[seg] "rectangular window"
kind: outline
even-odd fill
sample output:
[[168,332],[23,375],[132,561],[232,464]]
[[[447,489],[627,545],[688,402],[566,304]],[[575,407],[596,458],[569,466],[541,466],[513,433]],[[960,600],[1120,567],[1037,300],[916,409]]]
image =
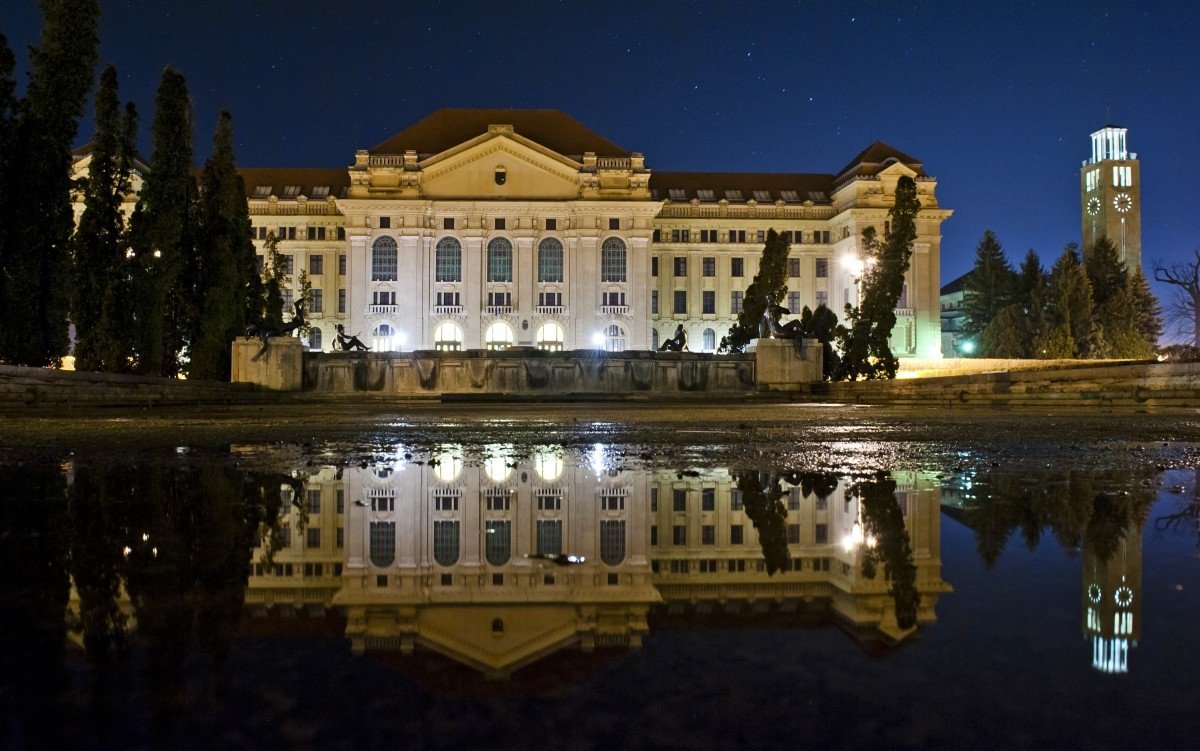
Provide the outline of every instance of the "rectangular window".
[[546,218],[545,221],[545,229],[551,231],[557,231],[557,222],[556,218]]
[[650,511],[653,513],[657,513],[658,509],[658,488],[653,486],[650,490]]
[[674,525],[672,528],[672,541],[674,545],[681,546],[686,544],[686,525]]
[[731,489],[730,496],[730,509],[733,511],[741,511],[743,508],[743,500],[742,491],[738,489]]
[[717,231],[715,230],[702,229],[700,232],[701,234],[701,242],[709,243],[710,242],[717,243]]
[[815,544],[826,544],[828,541],[828,524],[815,524]]
[[310,292],[310,297],[309,301],[311,306],[311,313],[323,313],[323,289],[312,289]]
[[296,239],[297,233],[297,226],[291,226],[287,228],[287,239],[292,240]]
[[746,243],[746,230],[729,230],[728,238],[730,243]]
[[487,292],[487,307],[511,307],[511,292]]
[[653,256],[651,259],[651,275],[656,278],[659,274],[659,260],[658,256]]
[[743,544],[743,525],[731,525],[730,530],[730,544]]
[[799,292],[787,292],[787,306],[792,315],[800,315],[802,308]]
[[742,258],[731,258],[731,277],[744,277],[744,266]]
[[344,501],[345,495],[344,490],[339,488],[336,492],[336,513],[340,514],[344,513]]
[[602,495],[600,500],[602,510],[609,511],[619,511],[624,509],[625,503],[625,499],[623,495]]
[[702,507],[702,511],[715,511],[715,488],[703,488],[701,492]]
[[800,542],[800,524],[789,524],[787,527],[787,540],[789,544],[796,544]]
[[562,520],[537,520],[537,554],[542,555],[557,556],[562,554]]
[[681,231],[678,229],[671,229],[671,242],[675,243],[680,242],[681,235]]
[[716,273],[716,261],[715,257],[704,257],[702,260],[702,275],[706,277],[714,277]]
[[687,295],[686,291],[678,290],[674,291],[673,306],[673,314],[687,314]]
[[[336,546],[339,550],[344,547],[344,528],[339,526],[336,530]],[[338,573],[340,574],[340,570]]]
[[378,217],[378,225],[380,229],[389,229],[391,225],[390,221],[390,217]]
[[398,249],[395,242],[386,236],[378,241],[372,251],[372,281],[398,281]]
[[828,278],[828,258],[815,258],[815,276],[818,278]]
[[744,291],[733,291],[731,294],[731,314],[739,314],[743,311]]
[[616,217],[611,217],[608,222],[609,230],[620,230],[620,219]]
[[623,243],[618,240],[610,240],[605,242],[601,252],[601,283],[621,283],[626,281],[626,249]]
[[494,223],[494,228],[497,230],[506,230],[506,218],[495,218]]
[[307,240],[316,240],[316,227],[312,226],[308,226],[306,232]]
[[658,529],[657,525],[652,525],[650,529],[650,545],[654,546],[658,544]]
[[486,507],[488,511],[508,511],[510,508],[510,501],[511,497],[510,493],[504,490],[497,490],[486,492]]
[[800,258],[789,258],[787,264],[788,276],[792,278],[796,278],[800,277]]
[[673,271],[675,277],[687,277],[687,257],[683,256],[677,256],[673,258]]
[[292,289],[282,289],[283,303],[284,311],[292,308],[294,300],[293,295],[294,293]]
[[443,494],[439,493],[434,495],[434,507],[436,511],[444,512],[457,511],[459,507],[459,498],[457,494]]
[[819,233],[821,237],[821,242],[824,244],[830,244],[830,231],[824,230]]
[[337,227],[337,239],[344,241],[346,237],[345,227]]
[[715,291],[702,291],[702,314],[715,314]]
[[439,243],[435,251],[435,282],[461,282],[461,250],[456,241],[444,242]]
[[673,510],[677,512],[682,512],[686,511],[686,505],[687,491],[683,489],[673,489]]
[[460,292],[436,292],[436,305],[439,307],[460,307]]
[[308,512],[311,514],[320,514],[321,498],[321,490],[307,490],[307,500]]
[[562,292],[539,292],[539,307],[562,307]]
[[898,308],[908,308],[908,288],[907,283],[903,283],[901,291],[896,306]]
[[294,273],[294,258],[292,254],[282,254],[281,257],[283,273],[287,275],[290,275]]
[[652,290],[650,303],[651,305],[651,315],[659,315],[659,294],[657,290]]
[[338,275],[345,276],[347,272],[347,256],[344,254],[339,255],[338,268]]
[[346,311],[346,289],[338,289],[338,313],[343,315]]
[[455,227],[455,219],[450,217],[444,217],[443,220],[443,230],[453,230]]
[[389,512],[394,511],[395,501],[394,496],[373,496],[371,499],[371,507],[373,512]]
[[766,235],[765,230],[756,230],[756,242],[761,243],[765,242]]
[[264,266],[264,257],[261,253],[256,256],[256,270],[259,275],[263,274]]
[[539,511],[560,511],[562,499],[560,495],[548,495],[544,494],[537,496],[537,506]]
[[816,291],[816,303],[818,307],[823,305],[828,307],[828,291]]
[[612,307],[624,307],[626,304],[625,292],[604,292],[602,295],[602,305]]
[[306,531],[306,548],[312,549],[320,547],[320,529],[309,526]]
[[309,259],[310,262],[309,267],[309,275],[323,275],[323,256],[317,255],[312,255]]
[[715,525],[702,525],[701,529],[702,531],[702,536],[701,543],[704,545],[715,545]]

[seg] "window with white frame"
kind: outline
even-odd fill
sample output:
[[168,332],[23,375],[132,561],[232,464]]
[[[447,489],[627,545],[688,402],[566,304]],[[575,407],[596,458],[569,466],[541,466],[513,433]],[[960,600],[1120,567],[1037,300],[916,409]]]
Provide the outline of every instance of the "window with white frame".
[[500,283],[513,282],[513,255],[511,242],[504,238],[495,238],[489,242],[487,249],[487,281],[493,283]]
[[716,335],[714,330],[710,328],[706,328],[703,332],[702,337],[704,351],[709,352],[714,351],[716,347]]
[[372,246],[372,281],[396,281],[398,277],[398,245],[393,237],[383,236],[376,239]]
[[434,559],[437,564],[444,567],[452,566],[458,561],[460,552],[460,521],[435,521],[433,525]]
[[539,244],[538,259],[538,281],[542,283],[563,283],[563,247],[561,242],[554,238],[546,238]]
[[507,520],[487,520],[485,530],[485,556],[488,563],[493,566],[501,566],[507,563],[511,556],[511,522]]
[[619,325],[613,324],[606,327],[605,334],[605,345],[606,351],[615,352],[624,351],[626,346],[626,336],[624,331]]
[[621,520],[600,521],[600,541],[601,559],[606,565],[615,566],[624,561],[626,544],[625,536],[625,521]]
[[382,323],[375,327],[372,333],[372,349],[383,352],[394,351],[396,343],[396,330],[390,324]]
[[624,242],[618,238],[610,237],[603,243],[601,251],[601,283],[626,282],[626,247]]
[[462,266],[461,262],[462,254],[461,244],[455,239],[447,237],[439,241],[436,247],[435,258],[435,282],[462,282]]

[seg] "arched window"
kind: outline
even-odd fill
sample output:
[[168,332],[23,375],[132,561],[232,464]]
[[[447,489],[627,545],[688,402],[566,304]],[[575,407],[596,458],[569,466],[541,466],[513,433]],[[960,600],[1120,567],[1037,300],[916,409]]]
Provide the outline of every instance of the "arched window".
[[434,521],[434,559],[437,564],[444,567],[452,566],[458,561],[460,546],[460,537],[459,533],[460,525],[459,521]]
[[435,270],[435,282],[462,282],[461,259],[462,252],[460,243],[456,239],[448,237],[439,241],[436,247]]
[[463,333],[461,328],[455,323],[451,321],[444,321],[435,328],[434,335],[434,339],[435,349],[441,351],[457,351],[462,348],[463,338]]
[[513,277],[512,272],[513,261],[512,246],[506,238],[495,238],[489,242],[487,249],[487,282],[512,282]]
[[511,521],[506,521],[489,520],[486,524],[485,553],[487,562],[494,566],[501,566],[509,561],[511,554]]
[[322,347],[322,333],[320,327],[314,326],[310,328],[309,343],[309,349],[315,351],[321,351]]
[[703,332],[702,337],[703,351],[708,352],[714,351],[716,346],[716,338],[715,331],[710,328],[706,328]]
[[657,329],[652,329],[652,349],[657,350],[660,344],[660,338],[659,333]]
[[605,348],[607,351],[614,352],[624,351],[626,343],[624,330],[618,325],[612,324],[605,328]]
[[514,333],[512,327],[507,323],[503,321],[496,321],[489,326],[485,333],[485,345],[488,350],[503,350],[512,346],[514,342]]
[[540,326],[536,333],[536,346],[540,349],[550,351],[562,351],[564,348],[564,329],[557,321],[547,321]]
[[398,277],[398,247],[394,238],[387,236],[380,236],[374,242],[372,248],[372,281],[396,281]]
[[601,265],[601,283],[607,283],[626,282],[626,247],[623,241],[615,237],[610,237],[602,244]]
[[375,327],[372,333],[372,349],[380,352],[394,351],[396,338],[396,333],[394,328],[385,322]]
[[554,238],[546,238],[539,244],[538,259],[538,282],[545,283],[563,283],[563,247],[560,241]]
[[371,522],[369,526],[369,552],[371,563],[377,567],[385,567],[391,565],[395,558],[395,522]]
[[625,521],[600,521],[600,551],[601,559],[606,565],[615,566],[621,563],[625,557]]

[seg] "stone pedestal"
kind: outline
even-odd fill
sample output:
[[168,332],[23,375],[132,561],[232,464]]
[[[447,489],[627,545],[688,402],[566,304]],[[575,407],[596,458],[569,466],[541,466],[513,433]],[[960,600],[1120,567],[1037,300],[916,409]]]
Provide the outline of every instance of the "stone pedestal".
[[299,391],[302,387],[303,363],[303,345],[300,339],[292,337],[271,337],[265,353],[258,360],[254,359],[263,347],[259,338],[238,337],[232,345],[232,367],[231,380],[235,382],[252,383],[275,390],[284,391]]
[[755,363],[755,380],[758,390],[779,391],[797,390],[803,383],[822,381],[822,347],[819,341],[805,338],[798,349],[794,340],[767,339],[761,338],[754,343]]

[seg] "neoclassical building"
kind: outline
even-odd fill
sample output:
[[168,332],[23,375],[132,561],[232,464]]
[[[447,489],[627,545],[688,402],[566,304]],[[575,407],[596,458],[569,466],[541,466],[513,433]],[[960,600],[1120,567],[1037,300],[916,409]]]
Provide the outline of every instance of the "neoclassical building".
[[938,357],[940,346],[939,307],[940,225],[951,213],[936,202],[936,181],[917,160],[877,141],[834,174],[652,173],[643,154],[625,150],[557,110],[442,109],[370,149],[357,151],[350,168],[243,168],[257,246],[276,236],[296,295],[303,271],[312,285],[312,348],[330,350],[337,323],[379,350],[498,348],[521,345],[552,349],[643,349],[657,346],[683,324],[693,351],[713,351],[740,311],[769,228],[785,233],[791,241],[787,306],[794,312],[824,303],[836,312],[857,299],[862,230],[871,225],[883,233],[899,177],[915,178],[922,207],[912,261],[899,307],[892,349],[902,356]]

